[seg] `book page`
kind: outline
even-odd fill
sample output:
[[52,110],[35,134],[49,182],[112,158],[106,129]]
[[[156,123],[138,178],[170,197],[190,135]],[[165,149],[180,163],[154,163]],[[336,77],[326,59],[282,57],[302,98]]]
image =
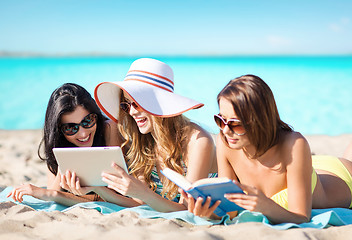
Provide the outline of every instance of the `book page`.
[[160,172],[163,174],[170,180],[175,183],[175,184],[181,188],[186,191],[190,189],[192,184],[183,176],[175,171],[169,168],[165,168]]
[[192,187],[198,186],[206,184],[219,183],[227,182],[231,180],[230,179],[225,177],[221,177],[223,178],[206,178],[195,181],[192,185]]

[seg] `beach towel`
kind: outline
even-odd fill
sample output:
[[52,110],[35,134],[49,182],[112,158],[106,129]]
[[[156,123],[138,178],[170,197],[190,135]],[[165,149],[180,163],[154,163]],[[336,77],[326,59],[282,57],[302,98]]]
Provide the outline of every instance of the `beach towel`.
[[[245,210],[240,212],[238,216],[231,220],[227,214],[220,220],[209,220],[195,216],[191,213],[187,211],[180,211],[167,213],[159,212],[146,205],[129,208],[122,207],[108,202],[87,202],[76,204],[70,207],[62,205],[52,201],[45,201],[29,196],[24,196],[22,203],[14,202],[17,204],[25,205],[39,211],[58,211],[65,212],[77,207],[88,209],[94,209],[103,214],[108,214],[124,210],[133,211],[139,214],[139,217],[144,218],[153,218],[178,219],[194,225],[211,225],[222,224],[226,225],[237,224],[247,222],[260,222],[263,224],[273,228],[283,230],[293,228],[316,228],[320,229],[329,227],[330,226],[340,226],[352,224],[352,210],[343,208],[317,209],[312,209],[312,214],[311,221],[307,223],[297,224],[291,223],[271,224],[269,220],[262,214],[257,212],[252,212]],[[6,187],[0,194],[0,202],[4,202],[8,201],[15,202],[10,198],[6,198],[6,196],[12,189],[12,187]]]

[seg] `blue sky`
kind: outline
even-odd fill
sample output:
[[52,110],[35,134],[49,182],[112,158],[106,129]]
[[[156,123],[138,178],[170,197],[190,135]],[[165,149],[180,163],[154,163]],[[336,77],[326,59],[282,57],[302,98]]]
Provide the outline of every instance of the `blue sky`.
[[50,54],[95,53],[133,55],[246,55],[307,54],[311,55],[342,54],[352,54],[352,0],[299,0],[295,1],[275,0],[246,0],[174,0],[141,1],[125,0],[14,0],[0,0],[0,51],[21,52],[33,52]]

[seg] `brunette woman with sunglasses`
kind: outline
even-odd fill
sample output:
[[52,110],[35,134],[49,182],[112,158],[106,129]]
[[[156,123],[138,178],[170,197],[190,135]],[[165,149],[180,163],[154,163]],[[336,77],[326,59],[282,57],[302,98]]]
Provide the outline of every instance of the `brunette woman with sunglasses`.
[[104,146],[119,146],[120,144],[117,126],[105,118],[94,100],[86,89],[76,84],[71,83],[67,83],[59,87],[52,93],[48,103],[45,118],[43,138],[39,146],[38,153],[39,157],[47,163],[48,170],[47,177],[47,189],[37,187],[31,184],[26,184],[15,188],[9,195],[15,200],[22,202],[22,195],[30,195],[45,200],[52,200],[65,205],[71,205],[79,202],[97,200],[100,198],[95,194],[81,197],[75,195],[84,195],[91,190],[89,187],[84,188],[80,188],[79,179],[75,177],[75,173],[67,172],[62,176],[58,171],[58,165],[54,156],[52,149],[56,147],[81,147]]
[[[308,142],[299,132],[294,132],[292,128],[280,119],[274,97],[268,85],[259,77],[252,75],[245,75],[230,81],[218,95],[217,99],[219,105],[220,113],[215,116],[215,121],[220,129],[216,146],[219,177],[226,177],[237,182],[246,194],[225,194],[226,198],[247,210],[261,212],[273,223],[289,222],[294,223],[302,223],[310,220],[312,208],[330,208],[334,207],[351,208],[352,176],[352,162],[345,159],[329,156],[312,156]],[[214,217],[213,211],[218,206],[218,202],[210,206],[211,198],[202,205],[202,199],[195,200],[183,193],[188,202],[189,211],[199,216]]]

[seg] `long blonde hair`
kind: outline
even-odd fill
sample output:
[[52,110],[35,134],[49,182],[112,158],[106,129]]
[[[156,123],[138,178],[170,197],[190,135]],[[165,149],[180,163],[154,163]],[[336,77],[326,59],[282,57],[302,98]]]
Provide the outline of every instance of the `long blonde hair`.
[[[164,166],[170,168],[183,175],[185,174],[182,163],[182,156],[186,150],[186,145],[189,140],[190,122],[187,118],[182,115],[167,118],[152,116],[152,124],[154,132],[154,138],[151,133],[145,134],[141,134],[134,119],[128,114],[128,113],[119,110],[118,127],[125,141],[122,145],[122,147],[128,146],[128,149],[125,155],[129,169],[130,174],[136,177],[143,176],[149,187],[155,191],[157,187],[155,182],[151,181],[151,173],[156,163],[156,159],[159,155],[163,160]],[[178,192],[178,187],[172,182],[165,178],[161,195],[169,199],[174,199]],[[122,93],[120,100],[125,101]]]

